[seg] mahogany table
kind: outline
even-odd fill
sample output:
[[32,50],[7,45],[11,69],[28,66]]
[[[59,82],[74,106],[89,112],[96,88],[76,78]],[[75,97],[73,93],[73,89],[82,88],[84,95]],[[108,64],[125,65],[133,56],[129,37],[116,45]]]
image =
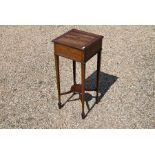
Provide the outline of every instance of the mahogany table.
[[[56,69],[57,88],[58,90],[58,104],[59,110],[62,106],[61,101],[61,95],[64,95],[70,93],[79,93],[82,105],[82,111],[81,115],[83,120],[85,117],[84,107],[85,91],[91,91],[90,89],[85,89],[85,74],[86,62],[96,54],[97,54],[97,72],[96,83],[96,87],[93,91],[96,91],[96,103],[98,103],[98,98],[99,80],[100,66],[101,62],[101,58],[102,42],[103,36],[75,29],[73,29],[69,31],[53,40],[54,44],[55,65]],[[59,56],[60,56],[73,60],[73,80],[74,84],[68,92],[61,93],[60,86],[59,64],[59,63]],[[77,84],[76,81],[76,62],[80,62],[81,64],[81,84]]]

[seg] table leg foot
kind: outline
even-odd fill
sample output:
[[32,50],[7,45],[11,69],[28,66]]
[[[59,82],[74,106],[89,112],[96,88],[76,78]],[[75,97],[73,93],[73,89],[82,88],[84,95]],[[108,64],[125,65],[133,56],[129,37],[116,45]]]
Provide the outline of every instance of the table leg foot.
[[99,102],[98,95],[96,98],[96,103],[94,104],[98,104]]
[[62,107],[61,103],[59,101],[58,106],[58,108],[61,109]]
[[83,118],[84,120],[86,116],[85,113],[81,113],[82,120]]

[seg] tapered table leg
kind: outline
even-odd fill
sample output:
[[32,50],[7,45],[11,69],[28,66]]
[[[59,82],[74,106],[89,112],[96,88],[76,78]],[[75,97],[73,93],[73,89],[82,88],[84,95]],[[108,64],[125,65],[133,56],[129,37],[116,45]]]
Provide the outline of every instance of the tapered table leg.
[[73,82],[75,86],[76,83],[76,63],[73,59]]
[[100,72],[101,60],[101,49],[97,54],[97,71],[96,84],[96,103],[100,102],[99,101],[98,93],[99,91],[99,76]]
[[83,120],[85,117],[84,109],[84,105],[85,91],[85,63],[81,63],[81,83],[82,87],[81,90],[82,88],[81,92],[81,96],[82,108],[82,112],[81,115]]
[[58,96],[58,106],[60,110],[61,108],[61,102],[60,89],[60,80],[59,67],[59,56],[55,55],[55,61],[56,75],[57,84]]

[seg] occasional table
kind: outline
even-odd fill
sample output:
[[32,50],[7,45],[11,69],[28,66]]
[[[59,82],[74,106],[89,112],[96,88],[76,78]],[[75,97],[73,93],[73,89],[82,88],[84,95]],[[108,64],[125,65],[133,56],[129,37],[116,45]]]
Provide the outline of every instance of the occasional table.
[[[58,37],[53,40],[54,44],[55,65],[56,69],[57,88],[58,90],[58,106],[60,110],[62,106],[61,101],[61,95],[64,95],[70,93],[79,93],[82,105],[82,111],[81,115],[83,120],[85,118],[84,105],[85,95],[85,91],[91,91],[90,89],[86,89],[85,86],[85,82],[86,62],[96,54],[97,54],[97,67],[96,84],[96,88],[92,91],[96,91],[96,103],[98,103],[99,78],[101,59],[102,42],[103,36],[75,29],[71,29],[71,30]],[[61,92],[60,85],[59,63],[59,56],[61,56],[72,60],[73,62],[73,80],[74,84],[68,92]],[[76,62],[80,62],[81,64],[81,84],[77,84],[76,81]]]

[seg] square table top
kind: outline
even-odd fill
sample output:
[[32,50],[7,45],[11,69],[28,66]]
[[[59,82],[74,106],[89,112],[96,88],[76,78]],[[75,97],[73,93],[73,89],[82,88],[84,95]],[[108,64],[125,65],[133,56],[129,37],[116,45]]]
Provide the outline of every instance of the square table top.
[[51,40],[55,43],[61,44],[67,46],[81,50],[83,50],[99,40],[103,38],[103,36],[92,33],[90,33],[83,31],[75,29],[71,29],[71,30],[58,37],[53,40]]

